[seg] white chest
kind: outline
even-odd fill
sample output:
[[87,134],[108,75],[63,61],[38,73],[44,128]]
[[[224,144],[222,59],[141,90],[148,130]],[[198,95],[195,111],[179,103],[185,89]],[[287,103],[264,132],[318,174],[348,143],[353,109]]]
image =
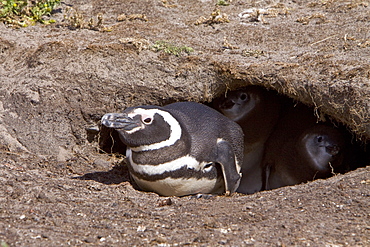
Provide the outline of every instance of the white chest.
[[[189,156],[188,155],[159,165],[141,164],[136,164],[132,158],[132,151],[128,148],[126,155],[130,166],[133,171],[132,177],[140,188],[147,191],[152,191],[164,196],[181,196],[202,193],[206,194],[211,193],[222,193],[224,190],[224,183],[222,178],[216,178],[212,179],[200,176],[200,178],[183,176],[185,177],[171,177],[171,173],[174,173],[179,170],[182,169],[200,173],[206,173],[215,168],[211,166],[207,166],[208,162],[200,162],[193,157]],[[160,177],[162,173],[167,173],[169,176],[158,179],[150,179],[156,177]],[[135,175],[136,174],[140,174],[149,177],[149,179],[143,179]]]

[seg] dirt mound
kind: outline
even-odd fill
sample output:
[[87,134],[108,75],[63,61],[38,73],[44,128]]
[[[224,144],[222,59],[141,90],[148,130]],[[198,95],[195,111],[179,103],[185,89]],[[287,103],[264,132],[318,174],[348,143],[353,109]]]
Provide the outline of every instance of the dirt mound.
[[[208,245],[214,244],[237,245],[263,245],[267,244],[294,245],[369,245],[369,227],[365,219],[369,213],[369,167],[364,168],[326,180],[254,194],[250,196],[216,197],[209,200],[196,200],[188,197],[166,199],[153,194],[136,191],[128,182],[127,171],[120,164],[122,157],[98,152],[98,123],[103,113],[119,111],[128,106],[146,104],[165,104],[177,101],[209,102],[226,91],[247,85],[260,85],[313,107],[320,118],[328,117],[347,126],[357,139],[365,142],[370,140],[370,43],[368,35],[370,28],[368,3],[364,1],[281,1],[277,4],[267,1],[233,1],[227,6],[215,5],[215,1],[141,1],[134,0],[121,3],[109,1],[91,1],[87,4],[76,1],[69,1],[62,4],[52,16],[58,23],[46,26],[40,25],[19,29],[11,29],[0,23],[0,161],[0,216],[0,239],[12,246],[67,245],[84,245],[89,243],[104,245]],[[67,12],[76,17],[64,19],[68,6],[78,12]],[[77,29],[73,22],[77,18],[82,24]],[[103,17],[103,24],[96,24],[101,12]],[[88,25],[91,17],[96,25]],[[166,41],[173,46],[161,46]]]

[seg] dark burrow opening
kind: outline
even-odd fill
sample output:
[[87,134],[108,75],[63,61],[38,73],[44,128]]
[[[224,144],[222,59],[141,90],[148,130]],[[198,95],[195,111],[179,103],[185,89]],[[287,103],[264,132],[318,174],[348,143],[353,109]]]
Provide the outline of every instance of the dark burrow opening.
[[[236,122],[242,127],[244,134],[244,165],[242,171],[244,180],[240,186],[245,186],[239,192],[250,194],[262,190],[268,190],[290,185],[298,184],[321,178],[322,179],[330,177],[336,174],[342,174],[369,165],[370,158],[369,146],[356,139],[355,134],[351,133],[346,126],[328,116],[319,113],[313,108],[291,99],[272,90],[268,90],[260,86],[247,86],[233,91],[229,91],[225,94],[215,99],[207,105],[219,111]],[[101,152],[118,155],[125,155],[127,146],[121,141],[117,130],[101,126],[98,135],[98,141]],[[261,174],[261,180],[255,181],[256,174]],[[125,167],[124,163],[119,165]]]

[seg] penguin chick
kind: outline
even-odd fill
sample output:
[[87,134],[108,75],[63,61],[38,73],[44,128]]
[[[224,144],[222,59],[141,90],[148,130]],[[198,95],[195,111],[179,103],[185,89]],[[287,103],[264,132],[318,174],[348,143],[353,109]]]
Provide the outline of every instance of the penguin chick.
[[130,174],[138,186],[145,191],[152,191],[164,196],[180,196],[204,193],[219,194],[224,193],[229,194],[235,192],[238,187],[241,178],[240,167],[243,157],[243,132],[238,125],[215,110],[202,104],[191,102],[178,102],[163,107],[155,106],[141,106],[128,108],[121,113],[109,113],[104,115],[101,121],[103,125],[117,130],[123,143],[127,145],[126,153]]
[[276,129],[267,142],[265,152],[265,157],[263,162],[264,172],[264,189],[268,190],[291,185],[298,184],[320,178],[326,178],[332,175],[335,171],[340,170],[343,165],[343,152],[345,148],[345,141],[344,134],[339,130],[331,126],[325,125],[321,123],[315,123],[314,117],[309,116],[303,117],[301,112],[294,116],[289,114]]
[[226,97],[221,97],[215,101],[215,108],[221,112],[226,116],[240,125],[244,133],[244,157],[241,171],[243,175],[239,187],[236,191],[247,194],[251,194],[260,191],[262,187],[262,169],[261,164],[265,143],[273,129],[278,119],[281,105],[280,98],[275,94],[257,86],[250,86],[237,90],[228,92]]

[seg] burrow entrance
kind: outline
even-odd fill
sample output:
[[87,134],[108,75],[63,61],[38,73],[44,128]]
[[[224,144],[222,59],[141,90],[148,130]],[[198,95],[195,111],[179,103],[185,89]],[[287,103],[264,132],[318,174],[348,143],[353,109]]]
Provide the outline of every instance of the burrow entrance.
[[[287,177],[291,181],[287,185],[291,185],[322,178],[327,178],[337,174],[342,174],[368,165],[370,161],[369,145],[361,141],[345,125],[328,115],[323,114],[313,107],[308,106],[270,89],[268,90],[261,86],[253,86],[249,85],[226,92],[222,95],[205,104],[227,115],[227,109],[231,109],[237,100],[248,102],[255,100],[254,96],[261,96],[254,104],[259,104],[263,107],[243,121],[237,121],[243,129],[245,136],[246,149],[258,139],[264,123],[269,122],[270,130],[264,144],[264,153],[260,164],[265,174],[267,169],[270,174],[277,170],[283,173],[286,168],[298,177],[298,181]],[[318,169],[314,172],[303,167],[307,162],[297,152],[299,144],[307,133],[315,136],[310,139],[315,139],[317,145],[324,141],[325,135],[329,135],[329,144],[325,152],[337,158],[328,162],[327,167],[323,170]],[[100,125],[100,132],[88,133],[90,141],[97,140],[101,152],[113,155],[124,156],[127,148],[120,139],[117,131]],[[261,190],[281,187],[284,183],[272,181],[272,185],[268,185],[268,178],[263,177],[263,184]],[[124,173],[129,173],[123,162],[114,168]],[[291,161],[299,163],[298,167],[280,168]],[[250,122],[255,122],[254,125],[260,127],[248,129]],[[339,140],[332,140],[339,136]],[[318,133],[314,132],[318,129]]]

